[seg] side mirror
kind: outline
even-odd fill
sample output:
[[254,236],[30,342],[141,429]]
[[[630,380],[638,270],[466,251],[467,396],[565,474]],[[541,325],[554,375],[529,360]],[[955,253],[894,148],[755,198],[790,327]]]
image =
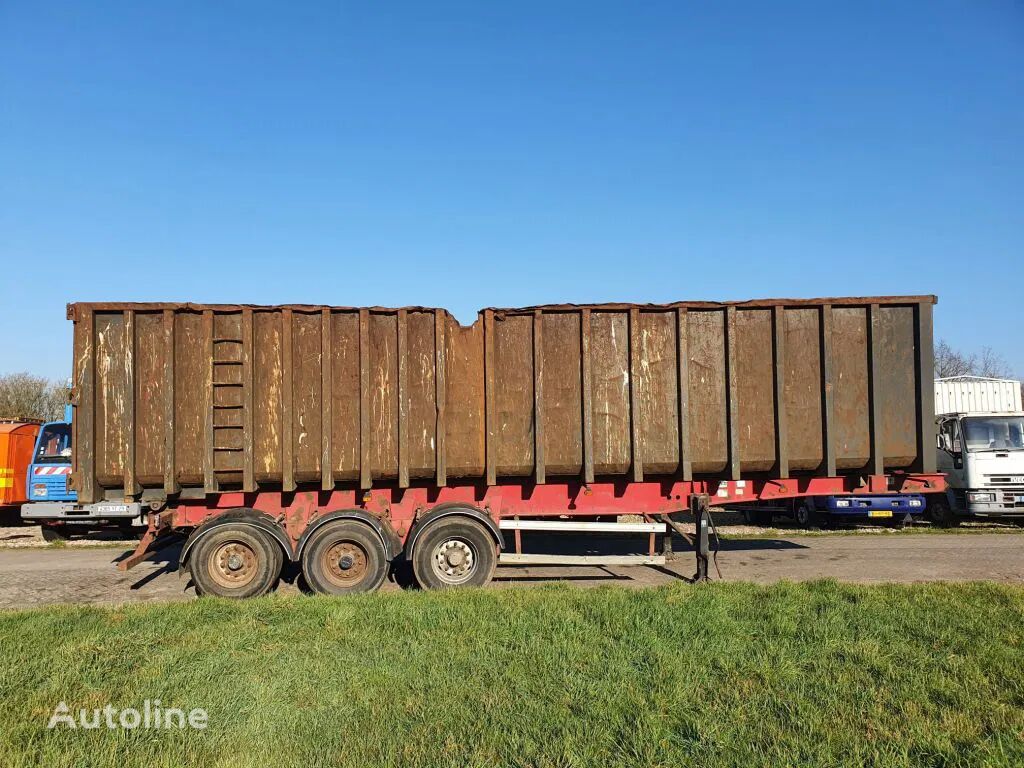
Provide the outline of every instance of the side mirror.
[[946,436],[942,433],[936,433],[936,445],[938,449],[942,450],[946,450],[945,440]]

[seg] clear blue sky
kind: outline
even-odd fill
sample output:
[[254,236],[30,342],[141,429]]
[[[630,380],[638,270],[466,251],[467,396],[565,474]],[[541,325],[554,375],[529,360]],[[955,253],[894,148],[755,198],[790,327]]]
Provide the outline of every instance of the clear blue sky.
[[910,293],[938,293],[937,334],[969,350],[990,344],[1024,374],[1024,4],[1015,1],[790,3],[656,2],[163,3],[0,1],[0,260],[4,287],[0,318],[0,372],[25,369],[60,377],[70,371],[70,331],[63,305],[74,300],[170,300],[447,306],[465,323],[488,305]]

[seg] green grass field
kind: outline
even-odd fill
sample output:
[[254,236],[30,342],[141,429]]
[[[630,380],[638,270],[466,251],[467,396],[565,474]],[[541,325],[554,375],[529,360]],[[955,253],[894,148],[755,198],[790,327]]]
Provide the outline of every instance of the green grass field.
[[[719,584],[649,589],[547,587],[444,593],[393,593],[345,599],[278,596],[241,603],[204,600],[180,604],[103,609],[65,608],[0,614],[0,764],[7,766],[459,766],[900,766],[1024,766],[1024,590],[987,584],[863,587],[823,583],[771,585]],[[145,699],[160,699],[163,707],[204,708],[210,717],[206,730],[46,730],[47,721],[59,701],[78,707],[142,707]]]

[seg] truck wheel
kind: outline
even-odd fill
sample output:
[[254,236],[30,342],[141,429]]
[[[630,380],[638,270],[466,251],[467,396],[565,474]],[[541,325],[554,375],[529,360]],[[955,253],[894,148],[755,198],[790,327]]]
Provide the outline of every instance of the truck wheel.
[[255,527],[241,524],[228,524],[215,528],[197,541],[189,561],[189,569],[198,594],[232,598],[247,598],[267,593],[275,587],[280,576],[283,564],[283,554],[279,545],[272,537]]
[[765,527],[770,526],[773,521],[773,513],[769,511],[759,510],[743,510],[743,515],[745,523],[749,525],[755,525]]
[[306,582],[317,593],[337,595],[374,591],[381,585],[388,573],[387,553],[379,536],[365,524],[349,520],[343,520],[327,524],[315,531],[303,551],[302,558],[302,572]]
[[497,560],[497,545],[489,532],[473,520],[462,517],[447,517],[432,523],[416,540],[412,559],[415,577],[420,586],[426,589],[442,589],[467,586],[483,586],[491,580]]
[[798,525],[804,528],[820,527],[820,517],[817,511],[809,500],[802,500],[797,503],[794,513],[794,518]]
[[71,535],[65,530],[63,526],[47,525],[41,525],[41,534],[44,541],[49,542],[67,541]]
[[948,497],[946,493],[937,493],[928,497],[926,510],[927,509],[929,519],[937,526],[945,528],[958,526],[960,521],[950,505]]

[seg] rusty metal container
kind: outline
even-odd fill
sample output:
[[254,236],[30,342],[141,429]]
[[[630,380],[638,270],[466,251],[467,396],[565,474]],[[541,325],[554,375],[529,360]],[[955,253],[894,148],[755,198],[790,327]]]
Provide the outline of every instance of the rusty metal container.
[[662,479],[780,477],[853,473],[878,475],[895,470],[934,472],[932,295],[656,305],[565,305],[483,310],[475,324],[465,328],[444,310],[423,308],[78,303],[68,306],[74,324],[74,485],[83,503],[108,498],[306,487],[528,483],[617,477],[630,482]]
[[28,468],[32,461],[34,448],[40,427],[40,421],[4,420],[0,422],[0,507],[16,506],[24,503],[28,500],[26,484]]

